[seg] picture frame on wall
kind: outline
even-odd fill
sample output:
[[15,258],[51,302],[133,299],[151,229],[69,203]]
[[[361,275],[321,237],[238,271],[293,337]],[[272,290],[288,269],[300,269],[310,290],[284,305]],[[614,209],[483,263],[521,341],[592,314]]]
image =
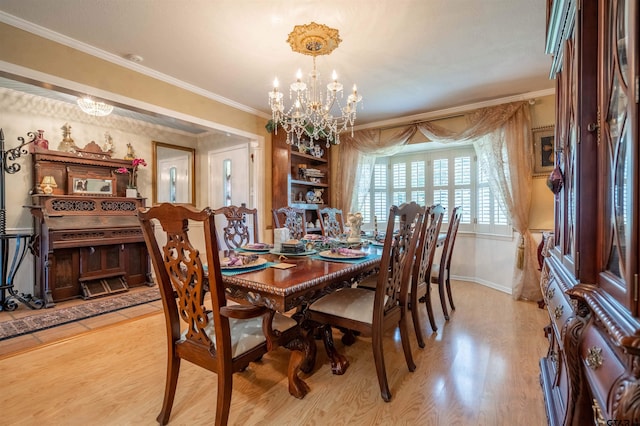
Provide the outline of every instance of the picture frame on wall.
[[532,129],[534,150],[534,155],[533,176],[549,175],[555,166],[554,135],[554,125],[550,126],[540,127]]

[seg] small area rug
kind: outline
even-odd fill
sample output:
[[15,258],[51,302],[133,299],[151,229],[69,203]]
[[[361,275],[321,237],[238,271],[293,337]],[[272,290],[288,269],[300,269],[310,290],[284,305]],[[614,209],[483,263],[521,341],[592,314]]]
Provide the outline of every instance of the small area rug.
[[157,286],[147,289],[114,295],[90,301],[67,308],[56,308],[48,309],[44,308],[36,314],[13,320],[0,322],[0,341],[45,329],[119,310],[151,302],[160,299],[160,294]]

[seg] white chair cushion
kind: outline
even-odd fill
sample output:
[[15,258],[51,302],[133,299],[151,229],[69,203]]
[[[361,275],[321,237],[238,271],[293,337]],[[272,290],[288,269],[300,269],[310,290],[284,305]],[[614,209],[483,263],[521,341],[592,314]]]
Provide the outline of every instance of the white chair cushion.
[[[371,324],[373,320],[373,311],[375,292],[368,289],[358,288],[345,288],[329,294],[310,305],[309,309],[315,311],[340,317],[346,318],[365,323]],[[385,296],[385,302],[389,297]]]
[[439,274],[440,269],[440,265],[435,263],[433,264],[432,265],[431,274],[431,278],[437,281]]
[[357,283],[357,286],[360,287],[374,290],[377,286],[378,274],[372,274],[367,277],[361,281]]
[[[232,358],[258,346],[266,341],[262,328],[262,323],[263,317],[259,317],[245,320],[229,318],[232,353]],[[274,330],[285,331],[298,325],[296,321],[284,315],[276,313],[274,317],[272,326]],[[209,321],[204,330],[215,346],[216,342],[215,337],[215,330],[211,312],[208,316]],[[182,335],[182,340],[184,340],[186,333],[186,329]]]

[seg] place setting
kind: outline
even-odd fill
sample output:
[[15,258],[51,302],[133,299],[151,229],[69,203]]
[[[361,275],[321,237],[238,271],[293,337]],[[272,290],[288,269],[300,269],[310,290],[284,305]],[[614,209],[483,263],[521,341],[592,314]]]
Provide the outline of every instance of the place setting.
[[242,246],[235,250],[245,252],[260,253],[262,254],[269,253],[270,250],[273,249],[273,245],[266,243],[249,243]]
[[359,263],[379,256],[378,254],[370,253],[364,250],[344,247],[339,247],[326,250],[320,252],[312,258],[321,260],[348,263]]
[[221,273],[224,275],[235,275],[258,270],[264,269],[274,263],[266,259],[261,257],[257,254],[244,254],[233,251],[223,251],[220,260]]

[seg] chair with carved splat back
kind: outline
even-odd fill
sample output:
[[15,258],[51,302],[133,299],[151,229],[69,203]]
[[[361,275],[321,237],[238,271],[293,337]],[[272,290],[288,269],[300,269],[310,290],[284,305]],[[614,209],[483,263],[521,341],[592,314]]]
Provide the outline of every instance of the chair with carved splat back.
[[[146,210],[140,207],[138,214],[160,292],[165,318],[168,351],[165,389],[162,408],[156,420],[163,425],[168,422],[175,396],[181,360],[185,360],[216,373],[218,381],[215,425],[226,425],[230,411],[233,373],[244,370],[250,362],[260,359],[265,353],[292,338],[297,331],[296,322],[265,307],[249,305],[227,305],[221,272],[213,211],[209,208],[199,211],[190,206],[165,203]],[[191,242],[204,241],[204,251],[202,254]],[[210,296],[211,310],[204,305],[206,295]],[[159,223],[160,229],[154,231],[154,222]],[[166,240],[156,237],[161,235],[160,228],[164,233]],[[205,271],[205,261],[209,271]],[[193,398],[199,395],[189,395]]]
[[336,208],[326,207],[319,210],[319,217],[323,235],[327,237],[336,238],[344,234],[344,219],[342,210]]
[[232,250],[246,245],[250,243],[259,243],[258,231],[258,213],[257,209],[249,209],[244,204],[240,206],[227,206],[216,209],[213,211],[215,215],[223,215],[226,220],[226,225],[222,229],[222,238],[228,249]]
[[273,211],[274,228],[289,228],[289,233],[291,239],[302,239],[307,234],[306,217],[305,211],[301,209],[289,206],[283,207],[271,210]]
[[[309,306],[304,316],[311,321],[322,325],[325,348],[330,359],[334,374],[342,374],[349,362],[334,350],[331,326],[352,330],[372,337],[373,355],[382,398],[386,401],[390,401],[391,395],[387,379],[384,357],[383,337],[387,330],[399,327],[406,363],[410,372],[415,370],[409,341],[406,309],[407,305],[407,296],[415,250],[426,209],[413,202],[390,207],[380,270],[376,277],[376,290],[372,291],[368,289],[347,287],[324,296]],[[394,233],[395,220],[399,219],[399,230]]]
[[439,263],[433,263],[431,273],[431,283],[438,284],[438,289],[444,316],[446,320],[450,320],[445,297],[445,291],[446,291],[451,309],[455,311],[455,306],[453,302],[450,281],[450,270],[453,251],[462,214],[462,209],[458,206],[453,209]]
[[419,345],[422,349],[425,347],[419,313],[419,302],[425,301],[425,303],[430,324],[433,331],[437,331],[437,327],[435,323],[431,299],[431,285],[430,285],[432,265],[436,250],[440,230],[445,208],[439,204],[428,207],[426,217],[423,223],[416,249],[415,261],[413,266],[412,277],[409,299],[416,337]]

